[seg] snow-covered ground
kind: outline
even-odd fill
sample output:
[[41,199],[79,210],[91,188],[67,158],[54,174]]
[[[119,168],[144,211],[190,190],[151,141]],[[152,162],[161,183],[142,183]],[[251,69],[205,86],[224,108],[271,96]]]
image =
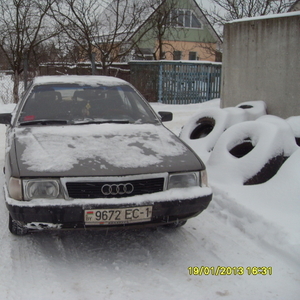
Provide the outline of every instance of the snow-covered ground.
[[[292,143],[284,147],[289,156],[277,174],[266,183],[249,186],[239,185],[239,179],[249,171],[237,170],[238,176],[226,163],[226,156],[221,149],[227,146],[225,137],[212,153],[205,152],[203,147],[194,146],[199,155],[204,157],[214,194],[213,199],[207,210],[194,219],[189,220],[185,226],[179,229],[167,229],[109,232],[43,232],[22,237],[16,237],[10,234],[7,227],[8,217],[4,202],[0,200],[0,243],[1,247],[0,264],[0,299],[24,300],[57,299],[67,300],[104,299],[173,299],[299,299],[300,285],[300,167],[300,150]],[[206,109],[219,109],[219,100],[213,100],[206,103],[176,106],[171,105],[153,104],[155,110],[173,111],[174,121],[164,124],[177,134],[181,133],[181,127],[189,122],[193,116]],[[287,140],[279,140],[275,137],[287,134],[288,130],[277,120],[260,119],[249,125],[260,128],[260,122],[279,125],[278,133],[271,125],[267,133],[274,134],[277,148]],[[0,125],[0,164],[3,165],[5,136],[5,127]],[[260,155],[267,157],[268,150],[249,161],[245,160],[247,170],[261,160]],[[226,130],[228,138],[234,137],[236,128],[232,127]],[[0,185],[5,181],[1,174]],[[262,270],[266,275],[256,274]],[[202,275],[192,275],[198,272]]]

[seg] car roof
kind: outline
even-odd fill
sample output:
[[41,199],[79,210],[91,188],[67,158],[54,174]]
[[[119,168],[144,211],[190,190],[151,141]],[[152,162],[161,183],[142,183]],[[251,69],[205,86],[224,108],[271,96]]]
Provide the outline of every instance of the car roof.
[[111,86],[128,84],[128,82],[118,78],[110,76],[106,76],[98,75],[100,76],[92,75],[61,75],[57,76],[38,76],[33,79],[33,85],[64,84],[64,83],[68,84],[72,84],[96,86],[102,85],[107,86]]

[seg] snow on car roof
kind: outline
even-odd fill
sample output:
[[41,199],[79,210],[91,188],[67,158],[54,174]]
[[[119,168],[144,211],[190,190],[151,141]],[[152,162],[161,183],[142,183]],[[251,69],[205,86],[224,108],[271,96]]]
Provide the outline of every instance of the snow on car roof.
[[83,75],[85,76],[79,75],[60,75],[58,76],[39,76],[34,78],[33,83],[34,85],[51,84],[55,84],[59,83],[61,84],[65,83],[69,83],[81,85],[85,85],[96,86],[100,85],[113,86],[122,84],[128,84],[127,82],[121,79],[114,77],[109,76]]

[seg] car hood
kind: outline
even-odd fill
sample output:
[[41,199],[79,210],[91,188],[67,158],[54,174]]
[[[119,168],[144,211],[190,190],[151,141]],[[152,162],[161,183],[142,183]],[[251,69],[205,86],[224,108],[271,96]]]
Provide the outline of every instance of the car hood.
[[204,166],[197,156],[173,134],[162,125],[146,124],[89,124],[91,125],[57,126],[35,126],[14,128],[14,148],[20,177],[53,176],[117,176],[166,172],[177,172],[202,169]]

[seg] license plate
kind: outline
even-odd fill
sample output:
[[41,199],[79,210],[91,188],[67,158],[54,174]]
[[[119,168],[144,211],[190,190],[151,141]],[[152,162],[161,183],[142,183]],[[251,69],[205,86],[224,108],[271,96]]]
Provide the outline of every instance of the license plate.
[[152,214],[152,206],[142,206],[140,207],[119,208],[117,209],[103,209],[85,210],[84,215],[86,225],[114,225],[132,223],[146,222],[151,220]]

